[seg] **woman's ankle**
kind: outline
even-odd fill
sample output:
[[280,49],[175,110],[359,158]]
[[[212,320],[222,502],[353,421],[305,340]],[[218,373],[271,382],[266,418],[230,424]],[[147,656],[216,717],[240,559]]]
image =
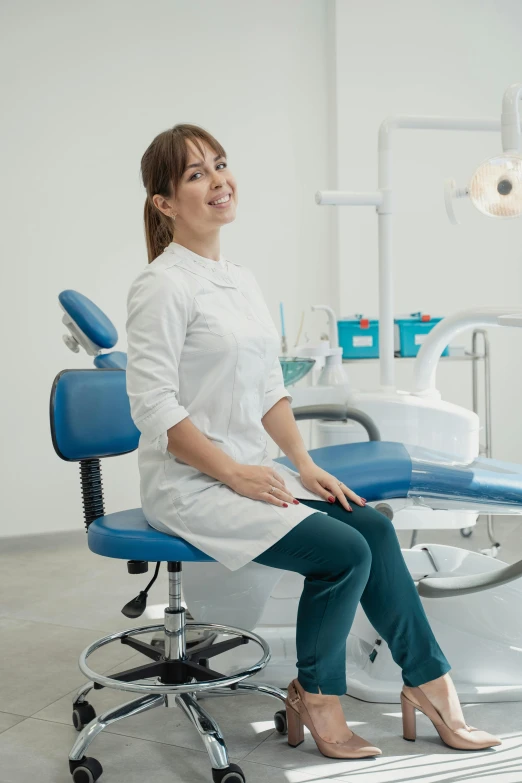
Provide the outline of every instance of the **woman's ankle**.
[[327,694],[323,694],[319,688],[317,693],[308,692],[304,688],[303,691],[306,699],[310,702],[325,702],[328,700],[337,699],[340,697],[333,695]]
[[425,688],[423,687],[432,688],[440,687],[445,684],[449,684],[450,680],[449,675],[447,673],[435,679],[422,684],[418,687]]

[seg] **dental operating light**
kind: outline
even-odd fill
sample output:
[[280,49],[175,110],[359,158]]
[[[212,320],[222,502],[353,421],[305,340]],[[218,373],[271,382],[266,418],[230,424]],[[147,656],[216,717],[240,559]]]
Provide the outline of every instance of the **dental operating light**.
[[522,213],[522,156],[513,154],[511,155],[502,155],[488,160],[481,164],[473,176],[469,186],[469,196],[474,206],[485,215],[504,218],[519,217]]
[[467,188],[458,189],[454,180],[448,180],[445,184],[445,203],[449,219],[454,225],[458,223],[453,208],[452,199],[457,198],[469,197],[472,203],[481,213],[492,217],[507,218],[520,217],[522,213],[522,163],[519,104],[522,93],[522,84],[513,84],[505,91],[502,105],[501,130],[503,152],[485,161],[477,168]]

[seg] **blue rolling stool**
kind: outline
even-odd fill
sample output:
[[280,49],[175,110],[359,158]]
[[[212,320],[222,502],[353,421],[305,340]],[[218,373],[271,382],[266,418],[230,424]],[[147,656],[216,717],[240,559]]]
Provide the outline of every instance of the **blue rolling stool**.
[[[126,560],[129,573],[146,573],[149,561],[157,563],[154,577],[145,590],[121,611],[128,617],[139,617],[145,609],[148,591],[157,577],[161,562],[167,562],[169,581],[169,606],[165,609],[164,624],[139,627],[115,633],[95,641],[81,653],[78,666],[90,681],[73,698],[73,724],[80,733],[69,755],[69,766],[75,783],[94,783],[102,773],[102,766],[96,759],[85,755],[87,748],[102,730],[119,720],[159,706],[171,707],[177,704],[199,732],[210,759],[214,783],[244,783],[245,777],[240,767],[229,761],[226,745],[218,725],[197,701],[197,693],[216,691],[225,694],[239,689],[260,692],[285,702],[286,693],[278,688],[259,683],[247,684],[245,680],[262,670],[270,660],[270,650],[266,641],[253,632],[229,626],[186,622],[185,609],[181,604],[181,575],[183,561],[215,562],[210,557],[180,537],[163,534],[149,526],[140,507],[105,515],[100,458],[130,453],[138,447],[139,432],[132,421],[126,387],[126,372],[121,369],[81,369],[61,371],[54,380],[50,400],[50,420],[53,445],[59,458],[80,463],[82,498],[89,550],[99,555]],[[150,660],[143,665],[107,677],[90,669],[87,660],[92,653],[106,645],[117,641],[135,649]],[[250,641],[261,646],[262,658],[248,669],[227,675],[208,667],[209,659]],[[138,694],[138,698],[109,710],[97,717],[94,709],[85,698],[92,689],[99,690],[106,687]],[[185,635],[188,628],[211,630],[212,639],[187,644]],[[164,649],[136,638],[141,634],[164,632]],[[274,714],[275,727],[280,734],[287,734],[286,710],[282,708]],[[215,643],[216,634],[226,634],[234,638]]]

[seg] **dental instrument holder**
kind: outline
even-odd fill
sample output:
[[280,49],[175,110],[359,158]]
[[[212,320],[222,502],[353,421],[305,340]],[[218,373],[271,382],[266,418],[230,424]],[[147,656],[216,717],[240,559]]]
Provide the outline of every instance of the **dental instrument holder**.
[[328,317],[329,340],[322,340],[320,344],[313,346],[298,346],[293,350],[296,356],[316,359],[324,357],[325,363],[317,382],[318,386],[344,386],[347,396],[347,401],[350,399],[352,392],[348,368],[343,364],[342,357],[343,349],[339,346],[336,316],[332,308],[326,305],[311,305],[311,311],[324,310]]

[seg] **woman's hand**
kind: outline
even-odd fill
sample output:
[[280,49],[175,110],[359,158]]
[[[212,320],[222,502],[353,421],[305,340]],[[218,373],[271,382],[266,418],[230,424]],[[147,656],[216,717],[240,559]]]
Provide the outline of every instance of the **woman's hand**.
[[274,505],[282,506],[298,502],[287,489],[283,477],[270,467],[247,465],[239,465],[235,474],[227,483],[229,487],[239,494],[257,500],[261,500]]
[[345,496],[349,498],[358,505],[364,507],[366,504],[366,500],[360,497],[332,475],[322,469],[314,463],[304,466],[299,472],[301,481],[304,487],[312,492],[321,495],[327,501],[331,496],[338,499],[340,503],[346,510],[351,511],[351,507],[348,503]]

